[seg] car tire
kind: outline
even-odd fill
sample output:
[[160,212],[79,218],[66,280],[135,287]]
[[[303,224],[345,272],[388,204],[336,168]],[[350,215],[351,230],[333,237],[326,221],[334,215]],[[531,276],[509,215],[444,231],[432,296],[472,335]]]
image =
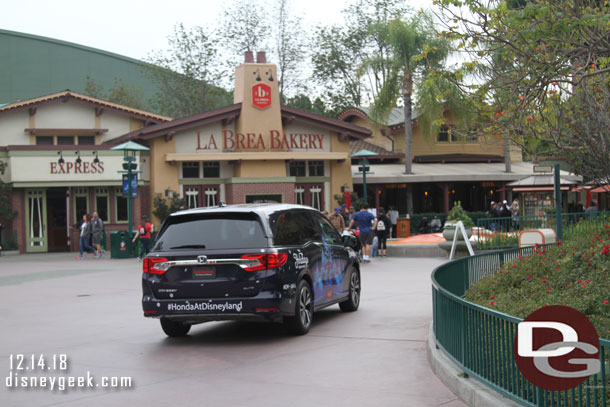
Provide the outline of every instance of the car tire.
[[167,336],[172,337],[182,337],[186,336],[190,329],[192,325],[170,320],[166,318],[161,318],[160,322],[163,330]]
[[360,275],[359,271],[353,268],[350,274],[349,290],[349,294],[348,298],[340,303],[339,304],[341,311],[346,312],[353,312],[357,310],[359,306],[360,302],[360,292],[361,290]]
[[290,317],[285,318],[285,325],[289,332],[296,335],[303,335],[307,333],[311,327],[313,315],[313,294],[310,286],[305,280],[301,280],[297,287],[295,299],[295,315]]

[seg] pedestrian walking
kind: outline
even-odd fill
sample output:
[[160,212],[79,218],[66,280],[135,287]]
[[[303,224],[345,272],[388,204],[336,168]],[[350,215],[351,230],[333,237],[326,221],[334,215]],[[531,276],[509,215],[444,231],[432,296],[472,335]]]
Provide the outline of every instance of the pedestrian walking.
[[142,245],[141,252],[137,259],[141,261],[150,251],[151,231],[152,233],[152,225],[149,221],[148,216],[143,216],[142,221],[138,226],[136,234],[131,242],[135,243],[136,239],[139,237]]
[[345,203],[341,205],[341,214],[344,220],[344,224],[346,225],[349,224],[350,218],[349,214],[349,210],[346,204]]
[[84,214],[82,220],[80,227],[80,238],[79,245],[80,253],[77,259],[84,259],[84,250],[92,251],[94,253],[94,257],[98,257],[97,256],[95,249],[89,244],[89,240],[92,234],[90,221],[90,217],[88,214]]
[[388,215],[391,225],[391,232],[390,236],[393,238],[397,238],[397,221],[399,217],[399,212],[392,206],[389,207]]
[[511,205],[511,213],[512,223],[513,229],[518,230],[520,227],[520,223],[519,212],[520,208],[519,205],[519,201],[518,199],[514,199]]
[[385,215],[383,207],[380,207],[378,211],[377,220],[376,235],[378,239],[378,246],[379,256],[383,257],[387,256],[387,246],[388,230],[390,223],[389,218]]
[[599,213],[599,209],[594,201],[590,201],[589,206],[586,210],[586,213],[588,217],[596,217]]
[[102,236],[105,232],[105,228],[102,220],[99,216],[98,211],[94,211],[92,216],[91,221],[92,245],[96,248],[97,258],[100,258],[105,251],[101,248],[101,242]]
[[335,207],[334,212],[329,218],[330,221],[341,234],[345,228],[345,222],[343,217],[341,213],[341,209],[339,207]]
[[357,224],[359,229],[362,246],[363,256],[363,262],[366,263],[370,262],[371,246],[376,228],[377,224],[377,218],[372,213],[368,212],[368,204],[364,203],[359,211],[353,215],[353,217],[347,229],[351,229],[354,224]]

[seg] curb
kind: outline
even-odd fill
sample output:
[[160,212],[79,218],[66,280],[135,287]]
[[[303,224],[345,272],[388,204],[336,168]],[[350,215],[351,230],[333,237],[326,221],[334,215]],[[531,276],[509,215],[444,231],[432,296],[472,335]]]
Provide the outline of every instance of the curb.
[[387,244],[387,252],[389,256],[396,257],[428,258],[432,258],[436,257],[443,258],[447,258],[448,254],[437,246],[437,244]]
[[436,341],[432,322],[429,329],[427,352],[429,362],[433,370],[439,379],[453,392],[462,400],[471,407],[486,407],[490,406],[515,407],[520,405],[498,393],[483,384],[473,377],[463,377],[463,370],[458,367],[452,360],[447,357],[441,349],[436,347]]

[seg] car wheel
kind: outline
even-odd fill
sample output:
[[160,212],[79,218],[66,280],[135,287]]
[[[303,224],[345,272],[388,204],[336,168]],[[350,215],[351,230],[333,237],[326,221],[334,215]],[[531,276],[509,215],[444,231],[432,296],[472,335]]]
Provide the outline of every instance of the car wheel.
[[286,326],[291,333],[298,335],[302,335],[307,333],[311,327],[313,315],[313,297],[311,287],[305,280],[301,280],[298,285],[295,300],[295,315],[291,317],[286,317]]
[[360,293],[361,289],[360,276],[359,271],[354,268],[350,274],[349,293],[348,299],[340,303],[339,304],[341,311],[346,312],[352,312],[357,310],[359,306],[360,302]]
[[166,318],[161,318],[160,322],[163,330],[167,336],[172,337],[181,337],[186,336],[190,329],[192,325],[170,320]]

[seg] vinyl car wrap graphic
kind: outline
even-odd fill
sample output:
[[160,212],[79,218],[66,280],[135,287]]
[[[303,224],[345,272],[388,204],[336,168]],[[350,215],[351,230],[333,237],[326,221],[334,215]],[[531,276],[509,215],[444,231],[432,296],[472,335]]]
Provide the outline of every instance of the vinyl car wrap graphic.
[[327,244],[325,237],[322,236],[323,246],[322,244],[321,260],[314,265],[312,269],[314,280],[314,298],[330,298],[334,295],[343,293],[342,285],[343,283],[343,271],[347,264],[345,260],[333,256],[333,252],[331,246]]
[[214,312],[240,312],[243,308],[243,304],[241,301],[237,303],[232,303],[227,301],[219,303],[209,302],[191,302],[193,303],[187,301],[186,303],[167,303],[167,310],[169,311],[180,312],[197,311],[203,312],[207,311]]

